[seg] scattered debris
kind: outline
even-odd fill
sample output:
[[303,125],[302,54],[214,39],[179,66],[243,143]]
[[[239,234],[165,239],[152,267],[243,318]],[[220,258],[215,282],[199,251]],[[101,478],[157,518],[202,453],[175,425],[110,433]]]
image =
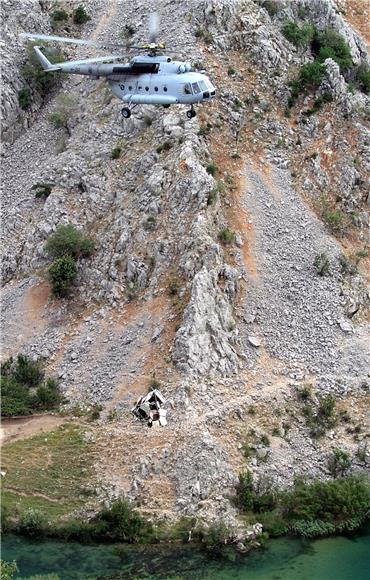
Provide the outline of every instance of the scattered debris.
[[255,347],[259,347],[261,344],[261,340],[258,338],[254,336],[250,335],[249,337],[248,335],[248,340],[251,345]]
[[162,407],[166,404],[166,400],[158,389],[152,389],[147,395],[139,397],[135,405],[132,409],[132,413],[138,418],[147,421],[149,427],[156,426],[167,426],[167,421],[166,416],[168,411]]

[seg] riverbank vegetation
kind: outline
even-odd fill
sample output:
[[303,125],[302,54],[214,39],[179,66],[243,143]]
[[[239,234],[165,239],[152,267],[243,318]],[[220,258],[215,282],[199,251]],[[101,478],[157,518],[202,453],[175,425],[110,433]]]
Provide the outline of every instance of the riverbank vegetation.
[[62,397],[58,387],[58,381],[51,377],[47,378],[43,369],[40,361],[34,361],[25,355],[19,354],[15,360],[11,357],[1,364],[0,370],[1,406],[1,416],[6,417],[10,417],[22,415],[30,415],[36,412],[53,410],[58,409],[62,401]]
[[288,490],[277,490],[268,482],[255,484],[250,473],[246,471],[240,474],[237,489],[237,503],[239,507],[247,516],[248,522],[261,522],[265,531],[271,536],[277,536],[287,534],[295,534],[308,537],[331,535],[354,530],[361,526],[370,513],[370,479],[364,474],[357,474],[328,481],[317,480],[310,482],[301,477],[297,477],[292,488]]

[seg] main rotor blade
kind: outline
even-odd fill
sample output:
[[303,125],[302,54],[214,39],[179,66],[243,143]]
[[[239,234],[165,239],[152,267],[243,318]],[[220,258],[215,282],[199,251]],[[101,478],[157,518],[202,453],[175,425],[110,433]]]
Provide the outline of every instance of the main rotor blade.
[[149,39],[150,43],[155,43],[159,29],[159,14],[156,12],[154,12],[149,15]]
[[103,57],[99,57],[87,59],[72,61],[66,61],[59,64],[64,64],[76,66],[74,65],[77,65],[95,63],[101,62],[105,62],[113,60],[118,60],[123,58],[122,55],[110,55]]
[[50,35],[38,34],[25,33],[21,33],[19,36],[23,38],[39,40],[53,41],[73,44],[84,45],[92,46],[100,48],[122,48],[126,50],[129,48],[126,45],[122,44],[116,44],[99,42],[88,40],[79,39],[68,37],[63,37]]

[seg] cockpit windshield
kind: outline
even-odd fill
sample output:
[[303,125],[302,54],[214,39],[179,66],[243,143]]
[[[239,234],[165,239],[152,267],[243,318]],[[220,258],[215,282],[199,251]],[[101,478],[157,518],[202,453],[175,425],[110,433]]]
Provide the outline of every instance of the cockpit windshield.
[[200,80],[198,83],[201,90],[203,91],[207,91],[208,89],[208,88],[204,80]]
[[198,94],[200,91],[200,89],[198,83],[194,82],[196,83],[192,83],[193,92],[194,94]]

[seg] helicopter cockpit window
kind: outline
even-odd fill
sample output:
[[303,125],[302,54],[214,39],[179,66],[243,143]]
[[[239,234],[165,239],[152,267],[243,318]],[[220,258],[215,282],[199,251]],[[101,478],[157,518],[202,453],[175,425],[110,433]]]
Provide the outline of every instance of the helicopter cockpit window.
[[200,91],[200,87],[199,89],[198,83],[192,83],[193,92],[194,94],[198,94]]
[[208,89],[206,84],[205,81],[201,80],[198,83],[201,90],[203,91],[207,91]]
[[191,84],[190,83],[186,83],[188,84],[185,84],[184,90],[185,94],[192,94]]

